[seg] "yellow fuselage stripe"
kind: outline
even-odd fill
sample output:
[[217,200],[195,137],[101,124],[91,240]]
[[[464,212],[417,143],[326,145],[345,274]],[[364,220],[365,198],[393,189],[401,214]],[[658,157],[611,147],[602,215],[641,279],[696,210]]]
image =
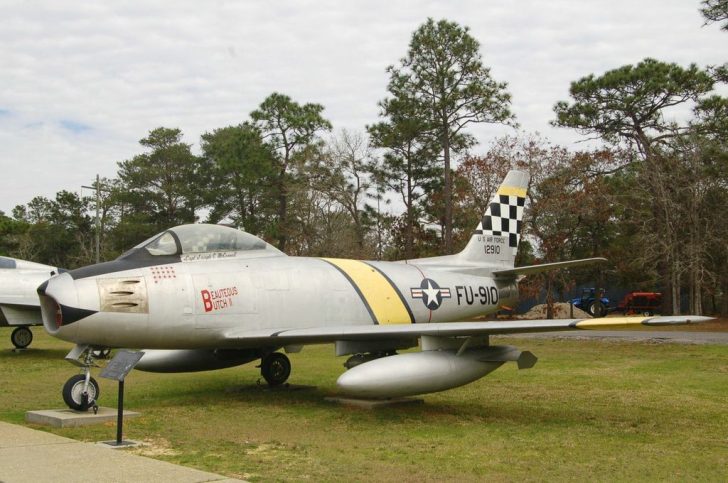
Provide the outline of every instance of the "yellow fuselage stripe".
[[347,275],[349,279],[358,291],[370,309],[377,323],[382,325],[389,324],[411,324],[412,319],[397,290],[384,275],[371,266],[357,260],[322,258],[338,268]]
[[501,186],[496,193],[499,195],[507,195],[520,197],[525,198],[527,192],[526,188],[517,187]]

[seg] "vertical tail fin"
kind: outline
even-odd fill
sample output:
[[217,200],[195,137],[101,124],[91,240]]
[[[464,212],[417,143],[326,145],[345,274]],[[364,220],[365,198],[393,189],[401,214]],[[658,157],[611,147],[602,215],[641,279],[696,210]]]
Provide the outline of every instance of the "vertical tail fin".
[[513,267],[520,238],[524,208],[529,178],[527,173],[511,169],[507,174],[497,191],[466,247],[458,256],[462,261],[493,265],[501,267]]

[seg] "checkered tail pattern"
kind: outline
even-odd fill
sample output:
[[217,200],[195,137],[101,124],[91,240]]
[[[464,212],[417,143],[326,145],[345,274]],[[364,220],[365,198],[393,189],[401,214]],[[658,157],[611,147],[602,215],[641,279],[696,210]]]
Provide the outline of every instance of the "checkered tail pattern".
[[490,204],[478,227],[475,232],[476,235],[497,236],[507,237],[509,246],[513,248],[517,247],[520,240],[521,227],[525,202],[525,196],[510,195],[504,194],[497,194],[494,199]]

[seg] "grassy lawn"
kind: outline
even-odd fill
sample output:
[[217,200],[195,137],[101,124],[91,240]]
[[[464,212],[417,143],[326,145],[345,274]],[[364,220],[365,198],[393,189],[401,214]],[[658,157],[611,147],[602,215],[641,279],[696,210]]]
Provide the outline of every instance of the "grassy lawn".
[[[317,388],[273,392],[257,387],[258,371],[253,365],[207,373],[160,375],[133,372],[127,379],[125,398],[127,409],[140,411],[143,416],[125,423],[125,437],[150,443],[138,453],[234,477],[263,481],[311,480],[421,481],[604,480],[728,480],[728,346],[508,339],[508,343],[533,351],[541,359],[532,370],[519,371],[511,363],[476,383],[447,392],[424,396],[425,404],[368,411],[339,406],[322,400],[333,392],[345,358],[334,358],[332,346],[306,347],[302,353],[290,355],[294,367],[290,382]],[[0,328],[0,420],[23,424],[25,410],[62,408],[61,385],[77,370],[62,359],[70,347],[35,328],[33,346],[23,353],[10,352],[9,330]],[[39,428],[79,440],[94,441],[115,439],[115,424],[91,427],[58,429]],[[116,382],[97,378],[101,386],[103,406],[116,406]]]

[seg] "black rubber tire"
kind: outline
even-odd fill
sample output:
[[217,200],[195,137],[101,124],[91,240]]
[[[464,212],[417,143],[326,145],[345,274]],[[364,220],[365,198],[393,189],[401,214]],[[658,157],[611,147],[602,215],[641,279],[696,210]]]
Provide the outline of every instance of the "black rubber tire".
[[291,371],[291,364],[289,358],[284,354],[278,352],[274,352],[264,357],[261,361],[261,374],[262,376],[270,386],[277,386],[286,382],[290,375]]
[[591,316],[595,318],[599,318],[603,317],[607,315],[607,309],[601,301],[595,301],[590,304],[588,308],[588,312]]
[[62,392],[64,401],[70,409],[78,411],[87,411],[99,399],[100,393],[100,389],[96,380],[92,376],[90,379],[88,399],[84,406],[82,399],[82,395],[83,385],[85,381],[85,377],[82,373],[73,376],[64,384]]
[[586,312],[590,315],[593,316],[594,314],[594,310],[595,308],[594,303],[590,303],[586,308]]
[[31,330],[28,327],[22,326],[14,329],[11,335],[11,341],[16,348],[20,349],[24,349],[28,347],[31,343],[33,339],[33,335]]

